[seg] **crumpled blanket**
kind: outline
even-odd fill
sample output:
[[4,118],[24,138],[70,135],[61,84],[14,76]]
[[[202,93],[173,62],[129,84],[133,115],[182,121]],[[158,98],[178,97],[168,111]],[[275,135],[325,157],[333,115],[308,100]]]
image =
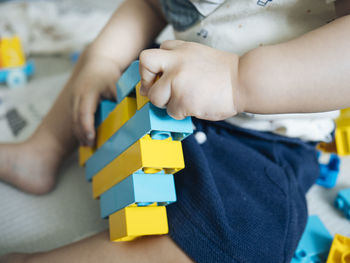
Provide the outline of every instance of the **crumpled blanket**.
[[11,1],[0,3],[0,36],[12,36],[16,34],[20,36],[25,51],[27,55],[40,54],[69,54],[75,51],[80,51],[90,42],[94,39],[107,21],[111,15],[111,11],[93,9],[85,6],[81,6],[63,1],[47,1],[42,0],[26,1]]

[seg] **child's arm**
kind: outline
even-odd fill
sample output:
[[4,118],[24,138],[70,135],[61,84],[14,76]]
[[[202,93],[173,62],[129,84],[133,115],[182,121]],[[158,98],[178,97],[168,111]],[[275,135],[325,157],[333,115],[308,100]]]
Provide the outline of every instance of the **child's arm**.
[[95,135],[94,126],[94,115],[98,102],[102,98],[115,99],[116,95],[116,91],[115,84],[123,71],[138,55],[140,51],[148,46],[165,26],[166,24],[159,6],[158,0],[128,0],[123,3],[114,14],[97,38],[85,51],[81,57],[71,78],[68,83],[73,89],[72,99],[73,107],[73,127],[81,143],[91,145],[93,144]]
[[240,59],[239,74],[244,111],[260,113],[309,112],[333,110],[350,106],[350,34],[348,34],[350,26],[350,16],[346,16],[291,41],[277,45],[259,48],[249,52]]
[[[141,55],[142,93],[149,97],[152,102],[161,107],[167,106],[168,113],[176,118],[182,118],[190,115],[205,119],[214,120],[224,119],[242,111],[261,113],[309,112],[333,110],[350,106],[350,34],[348,34],[350,26],[350,16],[346,16],[286,43],[257,48],[240,57],[234,54],[220,51],[197,44],[180,41],[169,41],[164,43],[161,50],[155,50],[143,51]],[[154,75],[162,73],[161,78],[153,85]]]

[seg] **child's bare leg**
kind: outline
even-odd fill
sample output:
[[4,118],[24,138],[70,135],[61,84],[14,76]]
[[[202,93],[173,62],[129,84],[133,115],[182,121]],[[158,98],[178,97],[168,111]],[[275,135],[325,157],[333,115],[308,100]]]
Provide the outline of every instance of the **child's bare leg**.
[[107,231],[94,236],[49,252],[30,255],[19,254],[10,256],[5,260],[4,258],[4,263],[14,263],[33,262],[37,263],[46,262],[83,262],[87,263],[92,262],[108,263],[115,262],[121,262],[125,263],[132,262],[136,262],[140,263],[145,262],[150,262],[154,263],[159,262],[163,263],[168,262],[184,263],[189,262],[193,262],[170,238],[169,236],[162,236],[144,237],[131,242],[114,243],[109,241],[108,235]]
[[55,176],[60,163],[67,154],[73,150],[76,145],[76,141],[74,138],[72,128],[72,120],[70,106],[70,87],[68,84],[63,90],[52,108],[34,134],[27,140],[22,143],[14,144],[0,144],[0,179],[25,191],[36,194],[42,194],[46,193],[52,189],[55,183]]

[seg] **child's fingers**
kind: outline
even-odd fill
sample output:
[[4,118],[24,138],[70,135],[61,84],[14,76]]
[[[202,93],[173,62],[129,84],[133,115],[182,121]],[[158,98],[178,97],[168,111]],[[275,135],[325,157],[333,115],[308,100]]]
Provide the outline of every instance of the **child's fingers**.
[[160,46],[161,49],[170,50],[176,49],[178,47],[184,44],[185,42],[181,40],[167,40],[163,42]]
[[153,84],[158,73],[164,73],[171,63],[171,57],[168,51],[163,50],[159,49],[149,49],[141,52],[140,57],[140,66],[141,84],[142,88],[140,93],[143,95],[147,94],[149,89]]
[[93,92],[87,94],[81,98],[79,108],[79,128],[84,140],[87,144],[89,146],[93,146],[94,144],[95,135],[94,124],[94,114],[96,110],[99,98],[99,94],[95,93],[97,92]]
[[185,118],[186,116],[185,112],[183,111],[184,109],[178,102],[179,100],[175,98],[171,98],[167,106],[167,111],[168,115],[177,120],[181,120]]
[[73,129],[75,134],[78,139],[80,144],[82,145],[86,145],[85,144],[83,140],[81,133],[80,135],[79,122],[79,110],[80,100],[80,96],[74,96],[73,107]]
[[163,74],[149,89],[147,96],[152,103],[156,106],[160,108],[165,108],[169,101],[171,97],[171,82],[169,77],[167,74]]

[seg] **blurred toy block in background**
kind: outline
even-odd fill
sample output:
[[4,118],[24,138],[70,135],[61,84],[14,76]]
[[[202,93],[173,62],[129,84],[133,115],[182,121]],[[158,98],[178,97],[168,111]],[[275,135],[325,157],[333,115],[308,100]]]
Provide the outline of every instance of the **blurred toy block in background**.
[[335,207],[342,211],[344,214],[346,218],[350,220],[350,188],[346,189],[345,189],[339,192],[335,201]]
[[349,263],[350,261],[350,238],[337,234],[336,234],[333,241],[329,255],[327,261],[327,263]]
[[323,154],[319,152],[318,155],[319,162],[320,174],[316,182],[317,184],[322,186],[326,188],[333,188],[336,184],[340,169],[340,158],[335,154],[329,154],[329,159],[327,163],[323,163],[320,161],[321,157],[326,155],[328,154]]
[[301,239],[299,243],[296,251],[291,262],[292,263],[300,263],[325,262],[333,239],[331,235],[321,221],[318,216],[309,216],[307,224]]

